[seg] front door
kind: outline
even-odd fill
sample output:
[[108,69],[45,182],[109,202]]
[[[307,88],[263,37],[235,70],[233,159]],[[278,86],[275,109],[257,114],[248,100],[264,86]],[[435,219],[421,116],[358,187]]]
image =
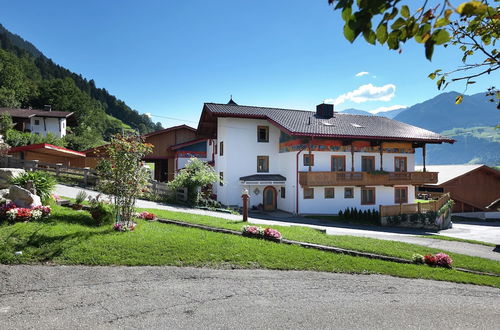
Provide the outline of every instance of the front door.
[[276,210],[276,205],[277,193],[275,188],[270,186],[269,186],[264,189],[263,194],[263,198],[264,210],[267,211],[272,211]]

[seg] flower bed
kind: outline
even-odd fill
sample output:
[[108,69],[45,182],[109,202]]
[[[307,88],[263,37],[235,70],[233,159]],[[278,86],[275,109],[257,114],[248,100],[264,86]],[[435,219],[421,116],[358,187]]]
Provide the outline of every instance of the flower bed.
[[428,254],[424,256],[417,254],[413,255],[412,259],[414,263],[421,264],[425,263],[426,264],[430,266],[437,266],[447,268],[451,268],[453,261],[451,257],[444,253],[438,253],[434,255]]
[[157,219],[157,216],[155,214],[145,211],[143,212],[137,213],[136,216],[138,218],[150,221],[153,221]]
[[257,226],[247,225],[242,228],[242,232],[244,236],[255,237],[256,237],[277,241],[281,241],[282,237],[281,233],[277,230],[270,228],[264,228]]
[[10,203],[5,204],[0,207],[0,218],[8,220],[10,222],[19,222],[34,221],[43,219],[49,216],[51,212],[51,208],[48,206],[36,206],[32,208],[18,208],[14,203],[10,202]]
[[113,225],[113,229],[120,232],[127,232],[134,231],[135,228],[137,223],[131,222],[127,224],[122,222],[118,222]]

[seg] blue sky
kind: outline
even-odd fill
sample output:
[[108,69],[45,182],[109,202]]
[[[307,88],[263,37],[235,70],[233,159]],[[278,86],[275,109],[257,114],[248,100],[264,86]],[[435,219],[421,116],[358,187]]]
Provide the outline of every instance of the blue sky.
[[[89,79],[94,79],[98,87],[103,87],[141,113],[151,113],[155,122],[160,121],[167,126],[185,123],[195,127],[204,102],[227,102],[230,95],[240,104],[311,109],[326,99],[337,100],[336,109],[354,108],[368,110],[400,105],[409,106],[439,94],[433,82],[426,75],[438,68],[451,69],[459,65],[460,54],[456,50],[438,48],[431,63],[424,58],[422,45],[411,42],[405,45],[401,54],[378,46],[371,46],[360,40],[351,44],[343,38],[341,16],[327,4],[327,0],[265,0],[163,1],[155,0],[133,1],[124,0],[46,1],[3,0],[0,21],[6,28],[31,42],[55,62]],[[491,76],[468,88],[467,94],[484,91],[495,80]],[[447,91],[463,91],[463,83],[448,87]],[[163,117],[179,118],[185,121],[168,119]],[[355,76],[363,71],[368,74]]]

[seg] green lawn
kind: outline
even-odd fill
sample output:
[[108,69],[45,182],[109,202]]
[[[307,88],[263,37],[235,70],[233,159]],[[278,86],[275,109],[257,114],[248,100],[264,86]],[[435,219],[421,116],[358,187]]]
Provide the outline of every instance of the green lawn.
[[[93,226],[91,218],[86,211],[75,211],[68,208],[54,207],[53,216],[44,222],[19,223],[12,225],[4,224],[0,225],[0,262],[6,264],[33,263],[103,265],[163,265],[225,268],[261,268],[285,270],[305,270],[370,274],[384,274],[402,277],[440,280],[500,287],[500,278],[464,273],[458,271],[419,265],[410,265],[330,253],[233,235],[217,233],[155,222],[139,221],[135,232],[121,233],[113,231],[110,225],[98,227]],[[22,255],[16,256],[15,251],[23,251]]]
[[[500,274],[500,262],[483,258],[469,256],[451,252],[429,248],[422,246],[408,243],[344,235],[340,236],[336,235],[327,235],[317,230],[306,227],[296,226],[271,226],[279,230],[285,238],[293,240],[308,242],[354,250],[397,257],[411,260],[412,256],[416,253],[424,255],[430,253],[444,252],[451,256],[454,261],[454,266],[473,270]],[[149,209],[148,211],[154,213],[160,217],[165,218],[229,229],[240,230],[243,225],[243,222],[236,222],[219,218],[177,212],[173,212],[161,210]]]
[[492,247],[496,247],[496,244],[481,241],[465,239],[457,238],[448,236],[438,235],[426,235],[421,237],[443,240],[452,241],[463,242],[473,244],[483,245]]

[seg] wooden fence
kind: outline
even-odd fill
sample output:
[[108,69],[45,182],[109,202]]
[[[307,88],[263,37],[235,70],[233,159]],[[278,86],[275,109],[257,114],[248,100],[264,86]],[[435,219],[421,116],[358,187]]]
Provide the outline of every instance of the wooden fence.
[[[56,177],[60,177],[62,175],[69,175],[81,181],[85,187],[91,184],[95,184],[98,178],[95,170],[88,167],[81,168],[71,167],[61,164],[55,164],[40,162],[37,160],[24,160],[12,157],[11,154],[7,156],[0,156],[0,167],[7,168],[21,168],[27,171],[35,171],[39,170],[54,173]],[[158,195],[175,196],[178,200],[187,201],[187,188],[181,188],[175,191],[169,188],[166,183],[151,180],[148,184],[147,188],[151,190],[153,194]]]
[[445,193],[437,200],[426,203],[402,204],[396,205],[390,205],[388,206],[380,205],[379,209],[381,217],[394,216],[402,214],[411,214],[424,213],[430,211],[436,212],[444,205],[450,200],[450,193]]

